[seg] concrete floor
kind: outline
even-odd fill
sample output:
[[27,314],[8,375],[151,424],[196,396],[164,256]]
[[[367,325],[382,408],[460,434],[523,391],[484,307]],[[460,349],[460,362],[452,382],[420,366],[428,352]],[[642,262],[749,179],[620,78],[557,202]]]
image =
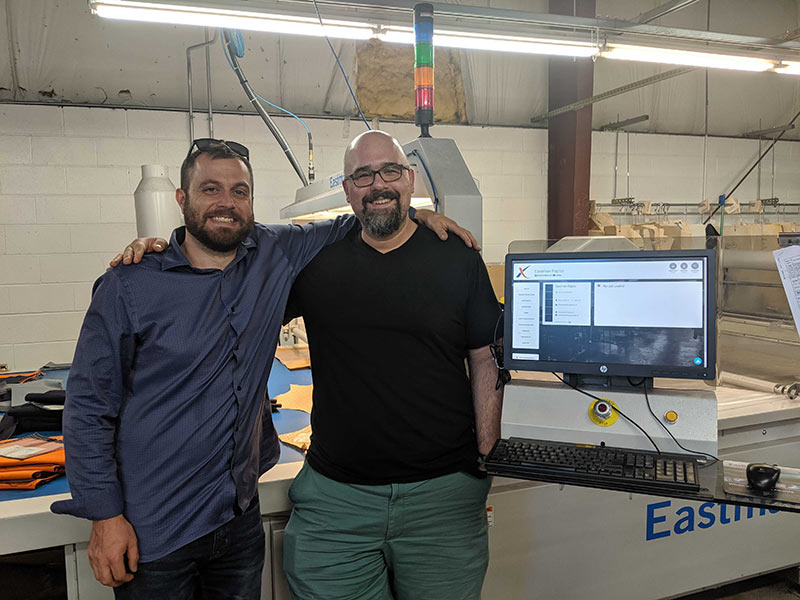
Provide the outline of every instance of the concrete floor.
[[681,600],[800,600],[800,585],[798,585],[798,569],[789,569],[774,573],[698,593],[682,597]]

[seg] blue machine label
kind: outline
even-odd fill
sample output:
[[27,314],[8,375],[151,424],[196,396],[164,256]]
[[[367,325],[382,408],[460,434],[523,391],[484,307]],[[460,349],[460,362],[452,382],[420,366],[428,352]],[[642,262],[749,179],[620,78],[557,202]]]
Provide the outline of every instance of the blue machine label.
[[759,518],[769,514],[775,514],[780,511],[773,509],[747,507],[707,502],[696,507],[692,505],[687,505],[672,509],[672,500],[648,504],[646,508],[646,540],[650,541],[700,530],[706,530],[717,525],[726,525],[746,519]]
[[329,177],[329,188],[332,189],[339,187],[341,187],[344,177],[343,173],[338,175]]

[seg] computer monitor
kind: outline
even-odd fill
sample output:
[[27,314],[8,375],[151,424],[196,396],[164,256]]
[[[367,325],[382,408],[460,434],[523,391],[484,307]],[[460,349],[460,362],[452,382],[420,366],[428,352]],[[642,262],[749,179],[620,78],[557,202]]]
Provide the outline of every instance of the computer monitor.
[[506,367],[512,370],[553,371],[576,376],[714,379],[716,354],[716,265],[714,250],[678,250],[674,251],[640,251],[508,254],[506,258],[504,355]]

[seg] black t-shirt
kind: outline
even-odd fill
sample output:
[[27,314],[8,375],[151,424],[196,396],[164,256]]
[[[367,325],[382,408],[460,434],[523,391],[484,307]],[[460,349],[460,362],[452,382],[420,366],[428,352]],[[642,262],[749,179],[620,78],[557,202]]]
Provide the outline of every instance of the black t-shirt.
[[383,255],[362,241],[359,231],[353,231],[345,239],[322,250],[297,278],[289,300],[290,315],[303,315],[309,337],[315,400],[311,419],[313,432],[307,459],[313,468],[329,478],[349,483],[376,484],[413,482],[459,471],[475,472],[478,457],[471,389],[464,362],[469,350],[491,344],[500,312],[481,254],[467,247],[453,234],[444,242],[421,226],[402,247]]

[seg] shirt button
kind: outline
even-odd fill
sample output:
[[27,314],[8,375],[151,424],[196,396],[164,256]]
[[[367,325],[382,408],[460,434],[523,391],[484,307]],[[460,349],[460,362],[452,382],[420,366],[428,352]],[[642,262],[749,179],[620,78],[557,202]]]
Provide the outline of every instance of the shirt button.
[[237,386],[237,391],[241,391],[242,389],[242,387],[241,386]]
[[238,344],[234,347],[234,351],[238,351],[239,350],[239,346]]
[[235,312],[236,311],[236,307],[234,306],[231,307],[231,312]]

